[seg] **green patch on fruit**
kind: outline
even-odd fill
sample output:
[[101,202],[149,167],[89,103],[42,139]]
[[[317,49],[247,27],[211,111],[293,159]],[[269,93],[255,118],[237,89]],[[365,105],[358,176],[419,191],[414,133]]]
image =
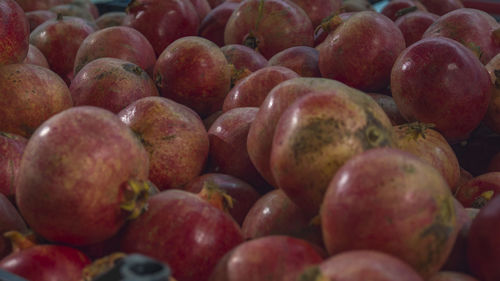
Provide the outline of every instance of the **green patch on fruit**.
[[392,135],[388,129],[386,129],[384,125],[368,110],[365,111],[366,117],[366,125],[360,129],[355,133],[356,136],[361,142],[363,149],[366,150],[379,147],[392,147],[394,142]]
[[468,43],[464,43],[464,45],[474,52],[479,59],[481,59],[483,55],[483,51],[482,51],[481,47],[473,42],[466,42]]
[[138,66],[130,63],[125,63],[127,64],[123,64],[122,67],[124,70],[132,73],[138,76],[144,75],[145,72]]
[[330,279],[324,276],[321,272],[320,268],[317,266],[313,266],[304,270],[302,274],[300,275],[298,280],[301,281],[329,281]]

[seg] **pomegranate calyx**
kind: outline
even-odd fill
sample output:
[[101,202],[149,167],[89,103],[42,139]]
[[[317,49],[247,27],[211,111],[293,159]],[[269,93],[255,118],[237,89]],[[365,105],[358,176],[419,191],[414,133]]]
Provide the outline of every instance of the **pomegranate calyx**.
[[418,10],[419,9],[415,6],[410,6],[412,7],[408,7],[398,10],[395,14],[396,19],[402,16],[413,12]]
[[231,196],[221,189],[220,189],[218,185],[212,181],[208,181],[204,183],[202,190],[198,194],[198,196],[205,200],[213,206],[227,213],[228,213],[230,209],[234,207],[234,200]]
[[298,280],[301,281],[329,281],[330,279],[324,276],[318,266],[313,266],[308,268],[300,275]]
[[121,252],[118,252],[105,256],[96,260],[89,265],[84,268],[82,272],[82,281],[92,281],[98,276],[112,269],[117,261],[125,257],[127,255]]
[[12,245],[12,252],[18,252],[31,247],[36,246],[35,240],[35,235],[32,233],[27,234],[23,234],[18,231],[9,231],[2,234],[5,238],[9,239]]
[[259,41],[256,36],[255,37],[251,31],[244,39],[242,44],[252,49],[258,51]]
[[148,181],[138,180],[130,180],[125,183],[124,196],[124,202],[120,206],[121,209],[129,213],[127,219],[131,220],[136,218],[144,212],[147,206],[147,202],[150,193],[151,187]]
[[488,190],[480,194],[480,196],[476,197],[472,203],[471,205],[473,209],[474,208],[480,209],[483,207],[489,202],[494,195],[496,193],[492,190]]
[[318,34],[320,30],[322,30],[327,33],[329,33],[334,30],[343,22],[341,18],[338,14],[338,12],[336,12],[323,19],[321,23],[317,26],[314,32],[314,36]]
[[406,135],[405,133],[406,138],[410,139],[415,140],[415,141],[421,137],[425,139],[426,137],[426,130],[430,128],[434,128],[435,124],[428,123],[424,123],[417,121],[415,122],[409,123],[401,125],[399,126],[405,130]]
[[57,21],[62,21],[63,19],[63,14],[61,13],[57,13],[56,18]]
[[237,82],[246,77],[252,73],[248,68],[244,68],[240,69],[236,68],[233,64],[230,64],[231,72],[231,88],[233,88],[237,83]]

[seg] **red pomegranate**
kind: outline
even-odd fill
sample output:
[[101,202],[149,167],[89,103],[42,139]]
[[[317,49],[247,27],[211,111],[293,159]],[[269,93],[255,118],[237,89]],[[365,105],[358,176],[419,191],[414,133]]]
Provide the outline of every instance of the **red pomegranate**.
[[50,67],[45,57],[38,48],[33,45],[30,44],[29,47],[28,53],[26,57],[23,62],[23,63],[32,64],[47,68],[49,69]]
[[127,7],[127,15],[122,24],[136,29],[146,37],[152,45],[158,57],[164,50],[164,49],[174,41],[182,37],[196,35],[199,25],[199,16],[190,0],[132,0]]
[[103,29],[109,27],[117,26],[121,26],[126,15],[126,12],[116,11],[114,12],[108,12],[103,14],[95,20],[95,22],[99,29]]
[[311,21],[313,27],[317,27],[322,21],[324,19],[333,14],[338,13],[341,9],[342,4],[343,0],[290,0],[303,9],[306,13]]
[[217,44],[218,46],[223,47],[224,45],[224,32],[226,24],[229,18],[238,5],[238,3],[228,2],[224,2],[220,5],[219,5],[209,12],[202,20],[199,27],[198,31],[198,35],[207,39]]
[[70,3],[71,4],[66,4],[58,5],[51,7],[49,10],[57,14],[58,15],[81,18],[92,24],[94,24],[94,18],[89,9],[86,8],[81,6]]
[[23,61],[28,53],[30,28],[29,23],[25,15],[23,10],[15,0],[0,0],[0,21],[2,25],[0,29],[0,65],[19,63]]
[[394,0],[392,1],[391,1],[386,5],[384,7],[381,11],[381,13],[389,18],[394,21],[400,17],[406,12],[408,12],[418,10],[423,11],[427,11],[427,10],[419,1],[409,0]]
[[226,24],[224,39],[225,44],[242,44],[256,50],[268,59],[277,53],[287,48],[295,46],[313,46],[313,27],[311,21],[303,9],[291,1],[273,0],[261,1],[263,0],[248,0],[242,2],[233,13]]
[[447,271],[441,271],[431,277],[428,281],[479,281],[479,280],[469,275],[463,273]]
[[391,74],[391,89],[393,97],[402,115],[408,120],[435,124],[435,128],[449,141],[457,141],[466,139],[469,135],[479,124],[486,113],[491,95],[492,84],[487,71],[477,57],[468,49],[456,41],[446,38],[440,37],[438,38],[425,38],[412,45],[403,51],[394,64]]
[[1,132],[0,133],[0,193],[15,201],[15,188],[18,177],[18,173],[21,160],[28,139],[18,135]]
[[395,24],[401,31],[405,39],[406,46],[409,46],[421,39],[424,33],[430,25],[432,25],[439,17],[438,15],[431,13],[423,11],[415,11],[401,16],[395,20]]
[[222,47],[221,46],[221,50],[224,54],[228,62],[232,64],[238,70],[242,70],[247,69],[251,72],[256,71],[268,65],[268,61],[261,54],[250,48],[246,46],[238,44],[229,44]]
[[464,8],[462,1],[458,0],[419,0],[426,8],[429,12],[436,14],[440,16],[457,9]]
[[373,93],[366,93],[375,100],[384,111],[387,115],[391,121],[392,125],[401,125],[407,123],[407,121],[400,113],[394,100],[391,96],[383,94]]
[[460,186],[457,191],[455,195],[457,199],[462,203],[464,207],[469,208],[481,208],[485,206],[492,198],[497,196],[500,192],[500,172],[489,172],[480,175],[471,179]]
[[269,59],[268,66],[279,66],[286,67],[294,71],[302,77],[321,77],[321,75],[318,64],[319,60],[319,52],[314,48],[306,46],[296,46],[284,50],[276,54]]
[[37,27],[46,21],[51,19],[55,19],[56,17],[57,16],[55,12],[48,10],[36,10],[34,11],[26,12],[25,14],[28,20],[30,27],[30,32],[34,30]]
[[21,7],[25,12],[29,12],[37,10],[47,10],[52,7],[58,5],[71,3],[74,0],[15,0]]
[[85,245],[100,242],[116,234],[128,219],[137,217],[143,210],[149,189],[147,182],[148,170],[148,155],[141,143],[129,128],[113,113],[96,107],[80,106],[66,110],[54,116],[42,124],[29,140],[24,152],[19,172],[19,179],[16,191],[17,206],[28,224],[35,232],[50,241],[73,245]]
[[486,69],[490,75],[491,80],[494,85],[494,88],[487,112],[484,121],[485,125],[498,134],[500,134],[500,53],[492,58],[486,65]]
[[[2,235],[7,232],[12,231],[18,231],[21,233],[28,233],[28,228],[26,224],[16,208],[9,200],[9,199],[0,192],[0,232]],[[0,259],[2,259],[10,253],[12,252],[12,244],[7,238],[2,236],[0,239]]]

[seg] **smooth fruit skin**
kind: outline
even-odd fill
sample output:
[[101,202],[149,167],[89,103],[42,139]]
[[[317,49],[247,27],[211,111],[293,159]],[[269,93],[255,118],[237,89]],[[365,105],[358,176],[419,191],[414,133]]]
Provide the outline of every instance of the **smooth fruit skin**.
[[10,65],[0,66],[0,92],[2,97],[0,99],[0,130],[6,132],[17,134],[28,138],[45,120],[58,113],[73,106],[73,102],[68,88],[64,81],[55,73],[48,69],[39,66],[28,64],[12,64]]
[[114,12],[108,12],[103,14],[96,19],[95,22],[99,29],[104,29],[110,27],[117,26],[121,26],[126,15],[126,12],[116,11]]
[[319,52],[315,48],[304,46],[296,46],[284,50],[276,54],[269,59],[268,66],[281,66],[286,67],[294,71],[302,77],[321,77],[321,75],[318,64],[319,60]]
[[45,68],[50,69],[50,67],[45,57],[37,47],[31,44],[30,43],[28,53],[26,57],[23,62],[24,63],[37,65]]
[[22,62],[26,56],[28,51],[29,37],[30,30],[29,27],[29,23],[22,9],[15,0],[0,0],[0,22],[2,23],[0,27],[0,65],[18,63]]
[[240,229],[236,222],[227,214],[213,206],[196,195],[189,192],[178,190],[167,190],[151,197],[148,201],[148,210],[137,219],[130,222],[124,229],[123,238],[121,242],[121,250],[127,253],[142,253],[163,262],[167,263],[172,270],[173,276],[176,280],[189,281],[207,281],[210,275],[220,258],[243,241],[243,237]]
[[205,18],[203,18],[200,24],[198,31],[198,35],[205,38],[210,40],[218,45],[218,46],[223,47],[224,45],[224,32],[226,24],[229,18],[238,5],[238,3],[225,2],[216,7],[207,14]]
[[323,259],[314,247],[304,240],[282,235],[276,235],[255,239],[242,243],[222,258],[209,279],[211,281],[281,281],[296,280],[300,273],[309,266],[315,265],[323,261]]
[[[28,230],[28,228],[26,224],[16,208],[9,200],[7,197],[0,193],[0,233],[4,233],[10,231],[18,231],[25,234]],[[6,256],[12,252],[12,244],[9,240],[2,236],[0,239],[0,259],[2,259]]]
[[323,19],[335,13],[339,12],[342,4],[342,0],[290,0],[303,9],[306,13],[310,19],[314,28],[320,24]]
[[491,80],[494,85],[494,88],[487,112],[484,121],[485,125],[498,134],[500,134],[500,53],[495,56],[486,64],[486,68],[490,76]]
[[393,98],[389,95],[374,93],[366,93],[375,100],[388,116],[394,126],[403,124],[407,123],[406,119],[401,115]]
[[119,118],[139,136],[150,156],[150,165],[149,178],[160,190],[173,189],[183,189],[186,184],[202,173],[207,158],[209,149],[209,141],[206,129],[197,114],[187,107],[168,99],[161,97],[148,97],[137,100],[118,113]]
[[287,48],[295,46],[313,46],[313,34],[314,28],[308,16],[299,6],[292,2],[277,0],[245,0],[238,6],[229,19],[226,25],[224,36],[224,41],[226,45],[231,44],[243,44],[255,49],[267,59],[271,57],[275,54]]
[[238,44],[229,44],[222,47],[221,46],[221,50],[224,54],[228,62],[232,64],[236,69],[240,70],[247,69],[252,72],[256,71],[267,66],[268,60],[259,53],[252,49],[246,46]]
[[419,0],[426,8],[429,12],[436,14],[440,16],[457,9],[464,8],[464,7],[463,3],[459,0]]
[[270,159],[271,172],[277,184],[291,199],[309,215],[314,215],[318,213],[325,192],[331,179],[342,165],[353,156],[366,150],[381,147],[393,147],[395,143],[392,126],[387,116],[374,100],[367,95],[355,89],[339,83],[338,88],[323,92],[312,92],[298,99],[285,110],[277,123],[273,138]]
[[28,139],[18,135],[0,132],[0,193],[13,199],[15,195],[15,187],[18,177],[18,173],[21,160],[25,147],[27,143]]
[[90,259],[81,252],[75,249],[66,246],[54,245],[37,245],[11,254],[0,261],[0,269],[10,272],[31,281],[80,281],[82,276],[82,272],[85,267],[91,263]]
[[56,242],[74,245],[85,245],[99,242],[115,235],[125,222],[129,213],[121,209],[120,205],[128,200],[125,190],[128,180],[146,180],[148,175],[148,155],[139,140],[127,126],[113,113],[96,107],[80,106],[66,110],[54,116],[42,124],[30,139],[25,149],[21,163],[16,194],[16,199],[20,212],[32,229],[46,239]]
[[406,46],[409,46],[416,42],[420,40],[425,32],[429,26],[435,22],[439,17],[438,15],[431,13],[423,11],[415,11],[402,16],[396,19],[395,22],[396,26],[400,29],[405,39]]
[[143,34],[152,45],[157,56],[161,54],[167,46],[176,40],[183,37],[196,35],[199,25],[199,16],[190,0],[134,0],[129,3],[127,10],[127,16],[124,18],[123,25],[134,28]]
[[30,43],[36,46],[45,56],[52,70],[57,73],[69,86],[74,75],[73,70],[75,58],[80,45],[88,35],[94,32],[94,28],[83,19],[74,17],[64,17],[60,19],[47,20],[30,33]]
[[419,41],[403,51],[393,66],[391,74],[391,89],[393,97],[402,115],[409,121],[417,121],[435,124],[435,128],[450,142],[467,139],[469,135],[479,124],[486,113],[491,96],[492,86],[488,73],[483,65],[472,52],[456,41],[446,38],[427,38]]
[[499,230],[497,222],[500,220],[500,197],[497,197],[493,199],[478,213],[471,226],[467,243],[467,256],[469,265],[472,272],[480,281],[493,281],[500,280],[500,269],[498,266],[500,258],[500,241],[498,240]]
[[152,77],[153,73],[153,69],[156,62],[156,56],[152,46],[145,36],[138,31],[132,28],[124,26],[117,26],[99,30],[89,35],[81,44],[76,54],[74,68],[74,76],[88,63],[96,59],[104,57],[110,57],[125,60],[137,65],[148,73]]
[[412,0],[394,0],[390,2],[381,10],[381,13],[389,18],[394,21],[399,18],[398,17],[398,12],[403,9],[410,8],[415,8],[418,10],[423,11],[427,11],[426,9],[420,2]]
[[36,10],[34,11],[26,12],[25,14],[28,20],[30,27],[30,32],[34,30],[37,27],[46,21],[50,19],[55,19],[57,15],[56,14],[56,13],[49,10]]
[[161,95],[189,107],[198,113],[202,119],[203,118],[221,109],[225,96],[229,92],[231,84],[231,69],[224,55],[218,46],[214,43],[204,38],[195,36],[189,36],[177,40],[168,46],[159,57],[154,68],[154,79]]
[[463,273],[447,271],[441,271],[431,277],[428,281],[479,281],[479,280],[469,275]]
[[335,174],[328,187],[321,209],[321,220],[325,245],[329,253],[333,255],[346,251],[358,249],[369,249],[381,251],[395,256],[412,266],[423,278],[427,278],[437,272],[445,262],[452,248],[458,232],[458,228],[453,197],[443,177],[433,167],[404,151],[388,148],[380,148],[367,151],[352,158]]
[[116,114],[135,101],[150,96],[159,96],[158,91],[152,79],[142,68],[135,64],[125,60],[108,57],[104,57],[92,61],[84,66],[73,79],[69,88],[74,102],[75,106],[89,105],[104,108]]
[[390,255],[372,250],[356,250],[338,254],[327,259],[317,266],[310,267],[302,275],[299,280],[302,281],[314,281],[318,280],[331,281],[335,281],[339,280],[346,281],[357,281],[361,280],[380,281],[425,281],[412,268],[402,261]]
[[16,1],[22,8],[25,12],[28,12],[38,10],[47,10],[52,7],[55,6],[63,4],[68,4],[74,0],[16,0]]
[[390,19],[380,13],[369,11],[364,11],[353,15],[329,34],[323,43],[318,47],[319,53],[319,66],[322,77],[333,79],[344,83],[352,87],[365,91],[376,91],[384,89],[389,85],[391,69],[398,56],[405,48],[405,41],[402,33]]

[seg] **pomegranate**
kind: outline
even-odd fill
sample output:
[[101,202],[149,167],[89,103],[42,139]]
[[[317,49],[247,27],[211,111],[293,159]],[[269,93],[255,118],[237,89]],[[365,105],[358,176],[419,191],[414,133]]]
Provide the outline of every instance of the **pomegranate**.
[[341,167],[330,182],[322,204],[321,213],[322,232],[327,250],[332,255],[345,251],[360,249],[369,249],[381,251],[393,255],[409,264],[424,278],[428,278],[437,272],[445,262],[452,248],[458,232],[458,228],[453,197],[445,180],[438,171],[412,154],[392,148],[371,149],[354,157]]
[[226,2],[235,2],[240,0],[232,0],[234,1],[226,0],[228,1],[222,0],[208,0],[209,3],[212,9],[213,9],[222,4]]
[[10,199],[15,199],[15,187],[18,177],[18,173],[21,160],[28,139],[18,135],[0,132],[0,193],[6,196]]
[[266,66],[267,66],[268,62],[261,54],[250,48],[246,46],[237,44],[230,44],[222,47],[221,50],[224,54],[228,62],[234,65],[235,68],[239,70],[247,69],[251,72],[253,72]]
[[427,28],[422,38],[443,37],[449,38],[461,43],[475,53],[480,60],[484,64],[488,63],[494,56],[500,52],[500,40],[496,40],[494,31],[497,30],[500,32],[500,24],[490,15],[485,12],[479,10],[466,8],[462,8],[448,13],[442,16]]
[[48,69],[50,68],[48,63],[45,57],[38,48],[31,44],[30,43],[28,52],[26,57],[23,62],[23,63],[32,64],[47,68]]
[[395,0],[391,1],[386,5],[384,7],[381,11],[381,13],[389,18],[394,21],[405,13],[412,11],[420,10],[421,11],[427,11],[427,10],[419,1],[409,0]]
[[254,72],[242,79],[232,88],[226,96],[222,107],[223,113],[234,108],[243,107],[259,107],[269,92],[271,90],[278,84],[284,81],[294,78],[299,77],[297,73],[285,67],[279,66],[268,66]]
[[46,244],[38,245],[34,244],[17,232],[8,232],[6,235],[12,240],[14,245],[19,247],[17,250],[0,260],[0,269],[10,272],[31,281],[80,281],[84,267],[90,264],[90,259],[81,252],[73,248],[67,246]]
[[187,107],[162,97],[148,97],[135,101],[117,114],[123,122],[130,127],[141,140],[149,154],[150,162],[149,178],[160,190],[171,189],[179,189],[198,176],[203,170],[209,152],[209,142],[207,133],[198,115]]
[[494,88],[488,110],[484,119],[485,125],[498,134],[500,134],[500,53],[496,55],[486,64],[486,68],[494,85]]
[[203,20],[211,10],[211,7],[207,0],[190,0],[198,15],[200,23]]
[[229,18],[238,5],[239,3],[225,2],[216,7],[207,14],[202,20],[199,27],[198,32],[199,36],[203,37],[215,43],[220,47],[224,46],[224,32],[226,24]]
[[467,139],[470,133],[478,126],[486,113],[491,94],[492,84],[485,68],[477,58],[466,47],[451,39],[441,37],[439,38],[425,38],[412,45],[403,51],[393,66],[391,76],[391,90],[395,101],[402,115],[409,121],[418,121],[435,124],[435,128],[450,142]]
[[426,8],[429,12],[436,14],[440,16],[457,9],[464,8],[462,1],[458,0],[419,0]]
[[320,263],[323,259],[314,247],[305,241],[299,239],[286,236],[268,236],[245,242],[239,245],[223,257],[218,263],[209,280],[212,281],[280,281],[297,280],[301,272],[306,268]]
[[328,184],[339,168],[349,159],[355,155],[367,150],[379,147],[391,147],[395,145],[392,126],[387,116],[374,100],[367,95],[353,88],[337,82],[337,86],[323,92],[313,92],[299,98],[283,112],[275,129],[270,157],[270,165],[273,176],[278,186],[289,196],[291,200],[310,215],[316,215],[320,208],[321,203]]
[[199,25],[199,18],[198,14],[190,0],[132,0],[127,7],[127,15],[122,24],[136,29],[144,35],[149,40],[158,57],[163,52],[166,47],[179,38],[187,36],[196,35]]
[[[28,233],[28,228],[23,219],[15,207],[4,194],[0,193],[0,233],[5,233],[9,231],[18,231],[22,233]],[[12,250],[11,244],[6,238],[2,237],[0,239],[0,259],[2,259],[9,254]]]
[[388,254],[370,250],[357,250],[338,254],[327,259],[318,265],[310,267],[303,272],[299,280],[304,281],[314,281],[318,280],[333,281],[339,280],[346,281],[357,281],[361,280],[380,281],[425,281],[413,269],[404,262]]
[[81,18],[73,17],[65,17],[59,16],[55,19],[46,21],[30,33],[30,43],[36,46],[45,56],[52,70],[56,73],[70,86],[73,75],[73,68],[75,59],[79,46],[88,35],[94,32],[94,28]]
[[500,172],[490,172],[478,176],[473,178],[460,186],[457,191],[455,195],[458,200],[462,203],[464,207],[481,208],[485,206],[488,202],[500,192]]
[[344,0],[341,7],[341,11],[346,12],[351,12],[370,11],[374,11],[374,9],[369,0]]
[[15,0],[0,0],[0,21],[2,24],[0,30],[0,65],[19,63],[23,61],[28,53],[29,43],[29,34],[30,32],[29,23],[22,9]]
[[371,93],[366,93],[375,100],[384,111],[387,115],[391,121],[392,125],[401,125],[407,123],[406,119],[401,115],[394,100],[391,96],[383,94]]
[[389,85],[391,69],[399,54],[405,47],[405,42],[402,33],[392,21],[382,14],[371,11],[366,11],[357,13],[349,17],[344,23],[339,25],[334,31],[329,34],[323,43],[318,46],[319,52],[319,67],[323,77],[337,80],[355,88],[365,91],[376,91],[384,89]]
[[126,12],[116,11],[114,12],[108,12],[103,14],[95,20],[95,22],[99,29],[103,29],[109,27],[117,26],[121,26],[126,15]]
[[207,186],[221,190],[231,197],[232,205],[227,212],[237,221],[239,225],[242,225],[245,218],[249,210],[260,197],[260,195],[256,190],[256,189],[249,184],[235,177],[226,174],[218,173],[206,173],[195,178],[185,186],[185,190],[195,193],[201,192],[204,187]]
[[66,16],[75,17],[81,18],[89,22],[94,22],[94,18],[90,11],[87,9],[83,7],[69,3],[71,4],[66,4],[54,6],[49,9],[51,11],[57,14],[58,15]]
[[123,109],[133,102],[142,98],[150,96],[159,96],[158,91],[153,81],[143,69],[136,65],[125,60],[108,57],[104,57],[92,61],[84,66],[73,79],[69,88],[74,102],[74,106],[89,105],[100,107],[116,113]]
[[500,219],[500,197],[498,196],[490,201],[485,207],[481,209],[473,221],[471,225],[467,242],[467,256],[469,265],[472,272],[480,281],[493,281],[500,280],[500,269],[498,266],[500,258],[500,244],[498,239],[499,235],[499,226],[496,222]]
[[327,17],[331,15],[339,12],[342,5],[343,0],[290,0],[303,9],[306,13],[311,21],[314,28],[321,24],[322,20]]
[[456,191],[453,193],[456,194],[456,192],[460,187],[460,186],[464,184],[473,178],[473,175],[466,170],[464,168],[460,167],[460,176],[458,181],[454,188],[453,186],[452,189],[452,190]]
[[68,4],[72,2],[72,0],[15,0],[21,7],[25,12],[35,11],[36,10],[47,10],[52,7],[58,5],[64,4]]
[[8,132],[20,135],[27,138],[33,133],[40,124],[55,114],[73,106],[70,93],[67,86],[61,78],[49,69],[34,65],[28,64],[11,64],[9,65],[0,66],[0,91],[2,94],[0,101],[0,131]]
[[339,25],[346,21],[349,18],[357,12],[343,12],[339,14],[334,14],[329,17],[324,19],[320,25],[316,27],[314,37],[314,45],[317,50],[320,44],[324,42],[329,33],[336,29]]
[[159,57],[155,65],[154,72],[154,79],[162,96],[168,98],[185,105],[194,110],[203,118],[222,108],[223,101],[231,86],[231,69],[224,55],[218,46],[214,43],[201,37],[189,36],[177,40],[168,46],[165,50]]
[[395,24],[401,31],[405,39],[406,46],[409,46],[421,39],[424,33],[430,25],[434,23],[439,17],[438,15],[431,13],[423,11],[415,11],[401,16],[395,20]]
[[37,27],[46,21],[51,19],[55,19],[56,17],[56,13],[52,11],[48,10],[37,10],[33,11],[27,12],[25,14],[30,26],[30,32],[31,32]]
[[251,207],[242,225],[242,229],[245,239],[250,240],[262,237],[274,235],[285,235],[298,238],[303,239],[319,247],[323,247],[320,225],[313,223],[313,217],[306,214],[295,204],[290,200],[282,190],[276,189],[265,194]]
[[210,142],[209,163],[209,171],[211,171],[228,174],[241,179],[249,183],[257,189],[261,194],[267,191],[271,188],[260,175],[250,160],[248,154],[246,147],[247,137],[250,126],[258,110],[258,107],[240,107],[229,110],[218,117],[208,130],[208,134]]
[[149,187],[146,182],[148,174],[148,155],[140,142],[130,129],[113,113],[96,107],[80,106],[66,110],[54,116],[42,124],[29,140],[24,152],[19,172],[19,179],[16,191],[16,200],[21,214],[33,230],[48,240],[77,246],[97,243],[115,235],[128,219],[135,218],[142,212]]
[[444,137],[438,132],[432,129],[428,125],[417,122],[400,125],[395,128],[396,135],[399,149],[412,153],[438,170],[444,178],[453,192],[460,177],[460,169],[458,160],[453,150]]
[[431,277],[428,281],[479,281],[479,280],[469,275],[467,275],[463,273],[447,271],[441,271]]
[[281,66],[286,67],[294,71],[302,77],[321,77],[318,63],[319,59],[319,52],[315,49],[311,47],[303,46],[296,46],[284,50],[276,54],[269,59],[268,66]]
[[225,254],[243,241],[241,230],[235,221],[227,214],[213,206],[196,195],[182,190],[166,190],[149,198],[147,211],[137,219],[132,221],[125,227],[121,244],[122,251],[129,253],[141,253],[168,264],[172,270],[175,279],[185,281],[207,281],[216,264]]
[[152,78],[153,74],[153,70],[156,60],[156,56],[152,46],[146,38],[138,31],[132,28],[123,26],[111,27],[99,30],[89,35],[81,44],[76,54],[74,68],[74,76],[88,63],[98,58],[109,57],[125,60],[137,65],[148,73]]
[[274,0],[245,0],[238,6],[229,19],[226,25],[224,36],[224,40],[225,44],[242,44],[258,51],[267,59],[271,57],[275,54],[287,48],[295,46],[313,46],[313,26],[309,18],[302,8],[290,1]]

